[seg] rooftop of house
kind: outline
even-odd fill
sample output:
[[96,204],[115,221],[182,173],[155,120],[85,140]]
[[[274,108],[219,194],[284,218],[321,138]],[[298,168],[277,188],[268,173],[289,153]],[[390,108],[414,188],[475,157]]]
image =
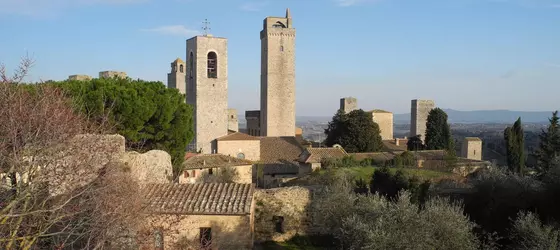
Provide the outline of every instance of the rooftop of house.
[[465,137],[465,140],[468,141],[482,141],[480,138],[476,137]]
[[253,162],[245,159],[241,159],[221,154],[198,154],[200,155],[195,155],[185,160],[183,164],[184,169],[195,169],[208,168],[229,167],[244,166],[253,164]]
[[264,174],[291,174],[299,172],[299,164],[298,159],[304,149],[297,139],[294,137],[260,137],[260,163],[265,164]]
[[341,158],[348,155],[344,149],[340,148],[336,148],[332,147],[333,148],[307,148],[306,151],[307,156],[304,161],[306,163],[320,163],[323,159],[328,158],[340,159]]
[[216,139],[218,141],[229,141],[248,140],[259,140],[259,138],[254,136],[249,135],[244,133],[239,132],[236,132],[229,134]]
[[396,145],[395,140],[383,140],[383,151],[403,151],[407,150],[407,146],[406,141],[402,140],[400,140],[399,145]]
[[208,183],[186,184],[148,184],[145,188],[146,199],[148,211],[152,213],[167,214],[202,215],[245,215],[250,214],[254,190],[254,184],[226,183]]

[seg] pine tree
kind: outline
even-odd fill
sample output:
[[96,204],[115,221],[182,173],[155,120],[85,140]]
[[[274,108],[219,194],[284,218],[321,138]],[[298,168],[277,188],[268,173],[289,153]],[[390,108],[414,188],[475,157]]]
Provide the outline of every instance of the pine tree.
[[449,150],[453,149],[451,133],[450,127],[447,122],[448,116],[442,109],[438,108],[433,108],[429,113],[426,124],[426,132],[425,145],[427,150]]
[[560,156],[560,131],[559,122],[558,111],[554,111],[552,118],[549,119],[550,124],[546,130],[542,130],[541,134],[539,136],[540,139],[539,146],[536,153],[537,159],[537,167],[540,173],[546,173],[553,165],[553,161],[556,157]]
[[508,169],[513,172],[523,174],[525,169],[525,163],[524,140],[524,133],[521,122],[519,117],[512,127],[507,127],[504,131],[504,138],[506,143],[507,161]]

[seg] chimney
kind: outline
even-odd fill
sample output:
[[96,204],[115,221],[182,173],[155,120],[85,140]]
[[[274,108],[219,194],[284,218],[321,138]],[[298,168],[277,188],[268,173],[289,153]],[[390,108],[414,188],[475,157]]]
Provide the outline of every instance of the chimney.
[[398,146],[399,146],[399,138],[395,138],[395,145]]

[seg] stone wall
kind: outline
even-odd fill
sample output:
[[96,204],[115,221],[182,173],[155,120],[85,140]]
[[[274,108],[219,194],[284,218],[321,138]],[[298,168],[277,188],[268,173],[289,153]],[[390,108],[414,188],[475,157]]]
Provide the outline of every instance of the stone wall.
[[311,208],[311,204],[314,190],[318,187],[298,187],[290,187],[270,189],[260,189],[255,191],[255,240],[260,242],[272,240],[275,241],[284,241],[289,239],[297,234],[301,235],[318,234],[322,232],[322,230],[313,226],[313,213]]
[[103,72],[99,72],[99,78],[111,78],[115,77],[120,78],[126,78],[127,76],[126,72],[112,71],[101,71]]
[[79,81],[90,80],[92,79],[92,77],[88,75],[70,75],[68,78],[68,80],[75,80]]
[[221,154],[226,155],[237,158],[239,153],[243,153],[246,159],[252,161],[258,161],[260,158],[260,140],[255,140],[225,140],[223,141],[221,140],[217,142],[217,152]]
[[[180,184],[193,183],[205,182],[204,176],[210,175],[210,169],[212,170],[212,174],[216,174],[220,172],[220,168],[205,168],[207,169],[188,169],[184,170],[182,174],[179,176],[178,181]],[[237,171],[238,177],[233,181],[236,183],[253,183],[253,165],[245,165],[241,166],[232,167]]]
[[468,137],[466,138],[465,138],[462,144],[461,155],[462,157],[473,160],[482,160],[482,140],[478,138]]
[[137,178],[140,183],[168,183],[172,181],[173,171],[171,160],[171,156],[167,152],[159,150],[152,150],[142,154],[133,151],[127,152],[122,156],[121,160],[125,167],[130,168],[131,174]]
[[155,249],[155,235],[156,231],[160,231],[163,236],[164,249],[200,249],[200,238],[201,228],[210,228],[212,240],[212,249],[252,249],[253,243],[253,235],[252,220],[250,215],[153,215],[146,218],[146,222],[141,230],[140,249],[145,250],[150,250]]
[[340,109],[342,109],[346,114],[349,113],[354,110],[358,109],[357,99],[353,97],[346,97],[340,99]]
[[432,100],[415,100],[417,99],[411,101],[411,111],[410,134],[410,138],[417,135],[421,135],[422,142],[425,140],[425,135],[427,118],[429,113],[435,106],[435,102]]
[[258,110],[254,110],[252,111],[246,111],[245,114],[247,130],[247,134],[254,136],[260,136],[260,111]]
[[229,110],[228,108],[228,130],[229,130],[237,132],[239,131],[239,129],[238,114],[236,109],[234,109],[230,108]]
[[382,140],[392,140],[393,138],[393,113],[384,111],[385,112],[377,111],[373,111],[372,114],[373,121],[378,124],[381,131],[381,134]]

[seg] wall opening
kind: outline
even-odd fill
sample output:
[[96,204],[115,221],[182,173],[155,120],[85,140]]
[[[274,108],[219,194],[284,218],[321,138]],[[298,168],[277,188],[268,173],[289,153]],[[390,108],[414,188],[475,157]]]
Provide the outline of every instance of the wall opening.
[[194,64],[194,60],[193,56],[194,58],[193,52],[190,52],[189,61],[189,78],[193,78],[193,72]]
[[210,78],[217,78],[217,54],[214,52],[209,52],[207,56],[207,77]]
[[181,63],[180,68],[180,73],[184,73],[184,67]]
[[212,243],[212,235],[211,228],[207,228],[203,227],[201,228],[200,229],[200,245],[201,249],[211,249]]
[[283,223],[284,221],[284,217],[282,216],[273,216],[273,221],[276,233],[284,233],[284,227]]

